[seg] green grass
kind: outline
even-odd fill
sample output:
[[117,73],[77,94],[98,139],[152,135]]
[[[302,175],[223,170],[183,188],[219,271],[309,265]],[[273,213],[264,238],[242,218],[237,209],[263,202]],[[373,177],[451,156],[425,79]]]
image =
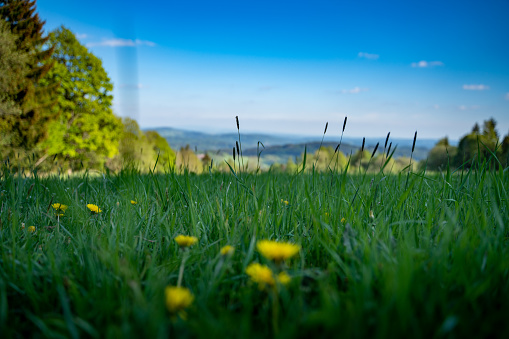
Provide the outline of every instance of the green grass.
[[[507,244],[509,219],[509,171],[476,171],[438,174],[418,173],[391,175],[376,174],[316,173],[291,175],[271,173],[203,174],[140,174],[134,171],[96,176],[82,175],[69,178],[55,176],[46,178],[17,176],[4,167],[0,182],[0,332],[3,337],[229,337],[307,337],[311,336],[404,338],[509,336],[509,249]],[[277,290],[261,290],[244,274],[247,264],[258,262],[275,267],[256,251],[256,240],[269,239],[293,242],[303,246],[298,256],[286,262],[285,267],[293,281]],[[200,242],[190,248],[185,266],[182,285],[190,289],[196,297],[185,318],[170,316],[165,306],[164,288],[177,283],[183,252],[173,240],[179,234],[197,236]],[[52,202],[69,205],[64,217],[57,219],[51,206]],[[222,258],[218,251],[226,244],[236,247],[232,258]],[[93,216],[86,207],[87,202],[98,205],[103,212]],[[35,234],[28,231],[29,225],[37,226]]]

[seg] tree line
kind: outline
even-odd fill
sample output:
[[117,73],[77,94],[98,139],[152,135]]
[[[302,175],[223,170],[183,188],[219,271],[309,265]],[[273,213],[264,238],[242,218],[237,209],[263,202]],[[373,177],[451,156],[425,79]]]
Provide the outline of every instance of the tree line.
[[506,168],[509,164],[509,133],[501,139],[496,128],[497,122],[492,118],[483,122],[482,128],[476,123],[473,127],[470,133],[463,136],[459,141],[458,146],[452,146],[447,137],[439,140],[435,146],[430,150],[427,161],[423,162],[421,166],[425,166],[431,170],[444,170],[448,167],[453,169],[462,168],[468,169],[474,167],[485,165],[497,168],[501,167]]
[[83,168],[108,168],[117,170],[128,164],[146,167],[153,165],[157,161],[164,165],[174,164],[176,155],[164,138],[154,131],[142,132],[135,120],[116,117],[112,110],[112,82],[99,59],[80,43],[72,31],[62,26],[44,35],[44,21],[37,15],[35,0],[0,0],[0,157],[23,167],[34,166],[46,171],[54,168],[55,163],[71,170],[79,170]]

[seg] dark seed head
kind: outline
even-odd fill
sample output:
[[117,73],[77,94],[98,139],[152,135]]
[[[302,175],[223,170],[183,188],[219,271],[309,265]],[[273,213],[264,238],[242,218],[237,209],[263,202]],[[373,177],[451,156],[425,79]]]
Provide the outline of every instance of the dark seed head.
[[337,153],[338,150],[340,146],[340,145],[339,143],[335,149],[334,154]]
[[387,145],[390,135],[390,131],[387,135],[385,142],[384,149],[388,146]]
[[236,118],[236,123],[238,131],[239,129],[239,121],[238,116],[234,117]]
[[365,141],[365,137],[363,137],[362,145],[361,150],[362,153],[364,151]]
[[346,125],[347,121],[347,117],[345,117],[343,126],[342,131],[343,132],[344,132]]
[[373,158],[379,146],[379,143],[377,143],[375,147],[371,156],[371,158]]
[[414,135],[413,143],[412,148],[412,154],[414,151],[416,142],[417,132],[417,130]]
[[236,147],[237,155],[239,155],[240,154],[239,149],[239,145],[237,140],[236,142]]
[[387,154],[390,154],[391,146],[392,146],[392,142],[390,142],[389,147],[387,151]]
[[232,151],[233,157],[234,162],[235,160],[236,155],[235,148],[235,147],[233,147],[233,153]]
[[328,122],[326,122],[324,133],[325,134],[327,130],[328,126]]

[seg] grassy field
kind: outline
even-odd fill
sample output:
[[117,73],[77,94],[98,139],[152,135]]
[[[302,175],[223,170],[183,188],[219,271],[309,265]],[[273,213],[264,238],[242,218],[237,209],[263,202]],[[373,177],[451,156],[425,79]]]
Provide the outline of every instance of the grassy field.
[[[49,337],[173,337],[308,337],[312,336],[397,338],[464,337],[509,337],[509,250],[507,241],[509,220],[509,171],[460,171],[453,173],[348,174],[344,173],[288,174],[208,173],[200,175],[167,173],[142,175],[129,169],[117,174],[41,177],[14,175],[4,166],[0,182],[0,331],[2,338]],[[285,260],[272,260],[260,250],[259,242],[267,239],[299,245],[298,253]],[[178,281],[193,294],[181,300],[167,300],[166,287],[179,285]],[[270,269],[268,275],[248,275],[246,271],[252,263],[259,263]],[[198,242],[188,247],[180,247],[174,239],[179,235],[195,236]],[[226,244],[234,247],[234,253],[222,255],[221,250]],[[101,212],[93,213],[86,204],[96,204]],[[292,280],[274,278],[284,271]],[[55,209],[56,203],[68,206],[65,211]]]

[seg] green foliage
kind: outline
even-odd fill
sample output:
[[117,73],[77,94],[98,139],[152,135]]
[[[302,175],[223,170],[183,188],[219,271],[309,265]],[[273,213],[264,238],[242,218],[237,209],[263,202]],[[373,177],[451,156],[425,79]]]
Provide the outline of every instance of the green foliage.
[[138,124],[135,120],[128,118],[122,119],[123,127],[123,132],[119,144],[119,155],[107,164],[110,169],[118,170],[125,166],[130,167],[145,171],[152,170],[157,162],[156,170],[162,171],[170,169],[174,166],[176,157],[174,152],[170,147],[165,139],[160,136],[157,132],[153,131],[142,132]]
[[[158,131],[146,131],[145,135],[148,141],[152,146],[154,153],[153,157],[155,161],[159,157],[158,163],[164,168],[169,168],[175,165],[176,157],[175,153],[168,143],[166,139],[159,135]],[[210,162],[210,158],[205,157],[201,160],[206,162],[206,164]]]
[[27,64],[28,58],[28,54],[16,48],[16,37],[10,30],[4,20],[0,18],[0,135],[2,135],[0,142],[1,153],[5,154],[6,149],[12,142],[12,126],[14,122],[21,114],[21,105],[17,99],[23,89],[26,76],[29,70]]
[[64,27],[60,27],[49,34],[49,43],[55,47],[51,58],[56,62],[54,66],[45,76],[42,82],[46,87],[59,83],[58,94],[58,104],[54,107],[55,113],[59,112],[60,118],[50,124],[51,135],[42,145],[46,150],[46,154],[50,156],[56,155],[59,159],[68,159],[71,169],[77,169],[83,166],[99,167],[104,163],[105,157],[112,158],[118,151],[118,143],[122,128],[121,120],[114,116],[111,107],[112,98],[111,93],[113,86],[99,59],[89,52],[85,46],[81,45],[72,32]]
[[11,91],[16,91],[16,96],[11,98],[21,110],[20,115],[10,116],[8,123],[11,127],[12,135],[9,144],[9,150],[11,154],[20,150],[27,151],[34,150],[38,144],[48,136],[48,125],[58,117],[58,113],[51,109],[55,102],[55,96],[56,86],[46,86],[40,83],[41,78],[47,73],[52,66],[51,55],[54,47],[46,44],[48,37],[43,37],[44,23],[35,12],[35,1],[29,0],[2,0],[0,4],[0,19],[5,20],[12,33],[16,36],[15,44],[17,52],[25,55],[23,62],[27,64],[27,72],[19,73],[25,78],[23,82],[16,82]]
[[437,142],[437,143],[430,151],[428,155],[428,159],[426,165],[429,170],[445,170],[448,164],[451,164],[457,153],[457,148],[450,145],[447,137],[445,137]]

